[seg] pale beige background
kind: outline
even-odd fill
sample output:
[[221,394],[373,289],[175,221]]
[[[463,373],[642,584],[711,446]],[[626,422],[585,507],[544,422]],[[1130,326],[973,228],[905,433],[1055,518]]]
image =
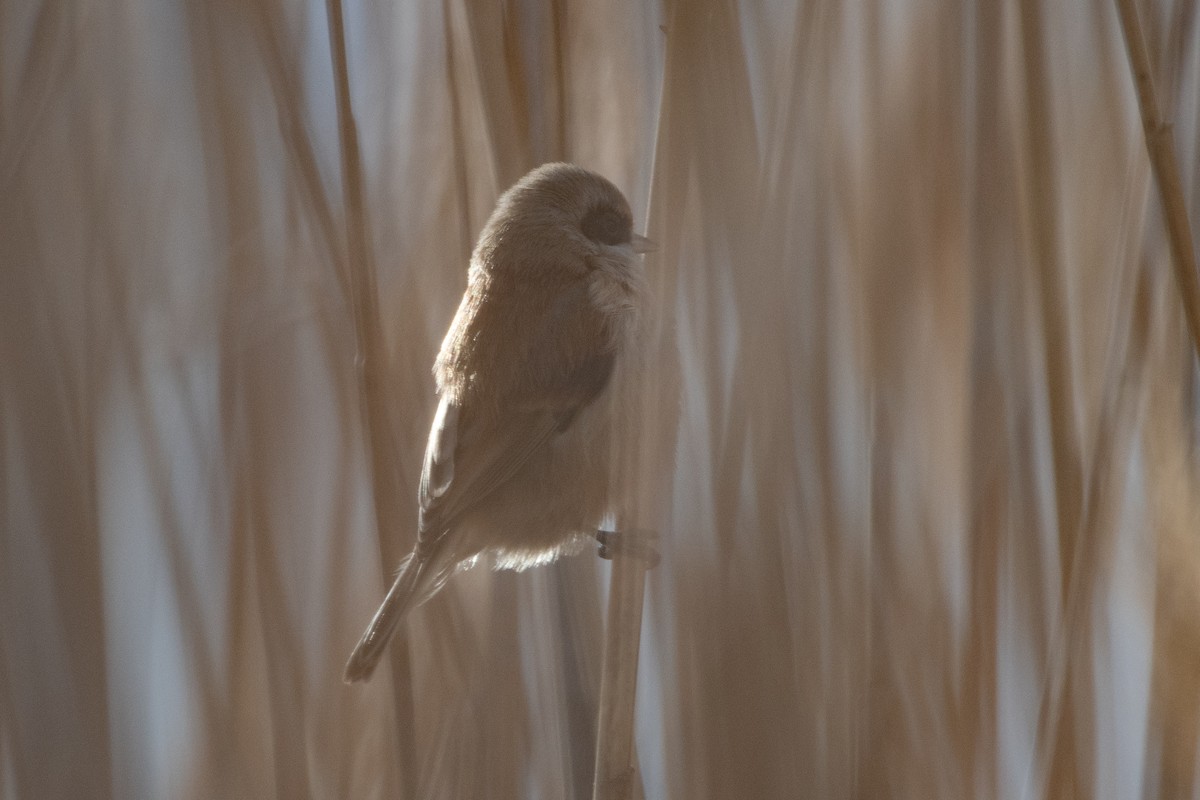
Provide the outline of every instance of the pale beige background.
[[[351,260],[326,5],[275,0],[14,0],[0,4],[0,798],[553,798],[589,796],[606,566],[590,554],[522,575],[469,572],[409,620],[393,663],[365,688],[341,685],[340,671],[412,529],[377,530],[377,512],[412,520],[420,455],[433,408],[431,360],[463,288],[469,247],[499,192],[536,163],[565,158],[602,171],[623,188],[660,250],[647,261],[662,326],[651,355],[658,381],[647,442],[673,470],[648,490],[647,523],[661,530],[663,562],[649,580],[636,733],[647,798],[1180,798],[1195,794],[1200,661],[1194,375],[1117,19],[1110,3],[899,3],[576,0],[346,0],[351,99],[360,139],[368,262]],[[1193,3],[1141,3],[1196,229],[1200,95],[1200,24]],[[365,435],[352,285],[373,264],[393,442]],[[375,493],[367,442],[394,449],[398,466]]]

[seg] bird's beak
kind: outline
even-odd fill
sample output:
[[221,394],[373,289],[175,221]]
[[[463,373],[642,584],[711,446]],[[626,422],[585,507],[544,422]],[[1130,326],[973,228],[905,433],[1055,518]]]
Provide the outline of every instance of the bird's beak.
[[657,244],[648,238],[639,234],[632,234],[631,243],[632,248],[635,253],[645,253],[657,250]]

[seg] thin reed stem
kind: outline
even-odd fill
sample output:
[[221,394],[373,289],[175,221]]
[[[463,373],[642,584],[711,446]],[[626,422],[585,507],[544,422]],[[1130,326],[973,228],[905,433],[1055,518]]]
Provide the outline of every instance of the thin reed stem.
[[[393,542],[403,523],[397,498],[399,471],[395,438],[388,402],[389,395],[386,352],[380,323],[375,269],[369,244],[358,134],[351,103],[345,32],[341,0],[326,0],[336,97],[346,232],[346,251],[358,356],[358,375],[367,447],[369,453],[377,529],[386,583],[398,558]],[[403,637],[391,645],[396,721],[407,733],[399,738],[399,772],[404,797],[416,796],[416,751],[411,733],[413,716],[410,663]]]
[[[637,678],[644,595],[646,565],[642,558],[618,553],[613,557],[600,694],[593,800],[627,800],[633,797],[636,774],[634,767],[633,736]],[[621,532],[622,536],[634,536],[633,532]]]
[[1173,126],[1163,118],[1151,71],[1150,60],[1137,9],[1134,0],[1116,0],[1137,96],[1146,142],[1166,220],[1176,279],[1183,303],[1186,320],[1195,353],[1200,357],[1200,280],[1197,276],[1197,262],[1173,139]]

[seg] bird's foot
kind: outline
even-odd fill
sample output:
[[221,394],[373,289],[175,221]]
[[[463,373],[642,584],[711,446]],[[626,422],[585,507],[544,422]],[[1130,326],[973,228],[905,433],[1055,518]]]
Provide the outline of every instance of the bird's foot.
[[661,559],[657,546],[658,532],[642,529],[633,529],[624,531],[613,531],[599,530],[594,534],[599,545],[598,554],[601,558],[610,559],[616,554],[634,557],[646,562],[646,570],[652,569],[657,566]]

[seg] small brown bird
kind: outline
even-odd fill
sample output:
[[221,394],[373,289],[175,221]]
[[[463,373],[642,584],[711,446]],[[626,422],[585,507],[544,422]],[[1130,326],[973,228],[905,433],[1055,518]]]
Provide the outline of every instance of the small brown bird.
[[397,577],[346,664],[344,680],[352,682],[369,679],[403,614],[432,596],[459,567],[488,555],[496,568],[520,569],[551,561],[593,535],[611,505],[610,468],[613,434],[620,434],[621,403],[612,401],[614,372],[630,369],[645,285],[639,254],[651,249],[649,240],[632,232],[632,214],[624,195],[605,178],[571,164],[553,163],[534,169],[504,194],[482,232],[471,259],[467,289],[434,365],[440,401],[428,440],[420,486],[417,546],[402,562]]

